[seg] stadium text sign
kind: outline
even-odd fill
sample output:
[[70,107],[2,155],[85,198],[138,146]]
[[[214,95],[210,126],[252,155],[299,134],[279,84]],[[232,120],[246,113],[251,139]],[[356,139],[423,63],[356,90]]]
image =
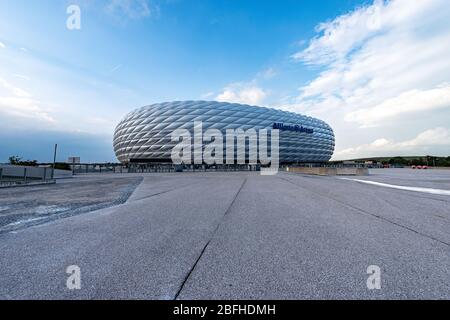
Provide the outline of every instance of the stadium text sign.
[[283,131],[292,131],[306,133],[310,134],[314,133],[314,130],[313,129],[304,127],[300,125],[286,125],[283,123],[274,123],[273,125],[273,129],[277,129]]

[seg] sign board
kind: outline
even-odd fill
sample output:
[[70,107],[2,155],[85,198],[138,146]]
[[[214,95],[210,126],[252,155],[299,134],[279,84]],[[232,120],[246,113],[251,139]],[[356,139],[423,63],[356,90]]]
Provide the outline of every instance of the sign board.
[[81,162],[81,161],[80,157],[69,157],[67,163],[72,164],[80,164]]
[[287,125],[283,123],[274,123],[273,125],[273,129],[277,129],[283,131],[292,131],[304,133],[313,134],[314,133],[314,129],[310,128],[307,128],[300,125]]

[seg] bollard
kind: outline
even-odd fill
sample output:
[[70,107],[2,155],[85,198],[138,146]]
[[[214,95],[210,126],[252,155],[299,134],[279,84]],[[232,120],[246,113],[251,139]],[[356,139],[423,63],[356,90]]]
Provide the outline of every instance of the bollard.
[[44,168],[43,173],[43,181],[46,182],[46,176],[47,168]]

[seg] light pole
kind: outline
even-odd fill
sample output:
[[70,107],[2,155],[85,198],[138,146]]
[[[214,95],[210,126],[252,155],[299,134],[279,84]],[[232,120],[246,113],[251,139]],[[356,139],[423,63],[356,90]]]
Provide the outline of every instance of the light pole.
[[52,179],[54,179],[54,172],[56,164],[56,160],[57,150],[58,144],[55,144],[54,151],[53,163],[52,174]]

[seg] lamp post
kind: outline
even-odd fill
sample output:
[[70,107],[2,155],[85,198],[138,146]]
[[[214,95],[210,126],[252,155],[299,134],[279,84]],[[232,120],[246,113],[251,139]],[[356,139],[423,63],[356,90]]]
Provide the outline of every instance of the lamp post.
[[56,160],[57,150],[58,144],[55,144],[54,151],[53,163],[52,174],[52,181],[54,178],[54,172],[56,164]]

